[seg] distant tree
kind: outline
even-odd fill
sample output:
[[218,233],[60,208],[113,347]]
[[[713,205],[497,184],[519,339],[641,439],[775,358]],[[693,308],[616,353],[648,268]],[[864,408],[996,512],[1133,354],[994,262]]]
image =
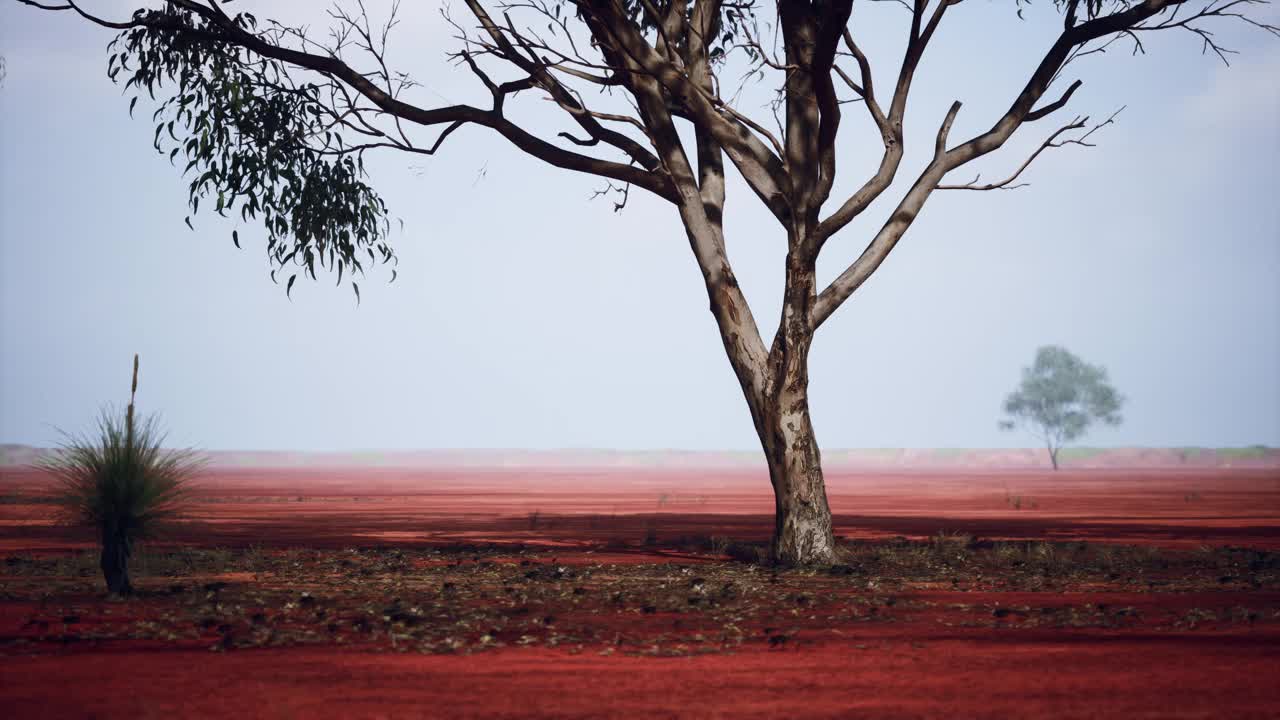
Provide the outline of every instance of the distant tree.
[[97,436],[72,436],[60,450],[40,463],[40,467],[54,476],[57,482],[53,498],[63,509],[65,519],[74,524],[95,528],[101,543],[100,564],[109,592],[124,596],[133,593],[127,565],[135,543],[152,536],[161,522],[171,519],[181,512],[191,479],[202,464],[200,458],[190,450],[162,450],[163,435],[155,417],[135,418],[134,396],[137,386],[138,358],[135,354],[130,403],[122,417],[108,409],[103,410],[99,420]]
[[[154,98],[154,146],[190,174],[188,205],[262,223],[272,272],[286,275],[286,293],[299,276],[315,279],[317,266],[353,280],[372,263],[391,261],[386,205],[365,179],[363,156],[373,149],[430,156],[463,131],[509,144],[542,163],[599,178],[620,209],[633,189],[650,194],[678,217],[704,283],[708,306],[757,432],[776,498],[772,558],[786,564],[830,564],[836,547],[808,394],[809,355],[816,332],[881,266],[935,194],[1019,188],[1029,165],[1058,148],[1092,146],[1095,132],[1112,121],[1056,115],[1071,103],[1082,81],[1071,77],[1077,60],[1119,59],[1117,42],[1140,52],[1152,33],[1177,33],[1226,61],[1219,28],[1227,22],[1280,34],[1257,15],[1265,0],[1074,0],[987,2],[896,0],[903,12],[896,28],[874,24],[863,0],[536,0],[496,3],[468,0],[444,7],[459,44],[451,59],[487,90],[476,104],[442,104],[388,59],[388,32],[397,25],[392,1],[384,23],[371,22],[363,0],[330,7],[331,27],[317,30],[302,21],[256,17],[220,0],[154,0],[125,18],[102,18],[76,0],[17,0],[23,4],[84,19],[119,33],[109,49],[108,75],[134,94],[129,106]],[[975,121],[980,130],[952,136],[961,101],[931,120],[935,131],[908,119],[908,99],[932,42],[954,26],[977,58],[990,45],[1022,43],[983,26],[980,13],[1019,13],[1030,8],[1054,28],[1053,38],[1026,60],[1025,79],[996,112]],[[774,235],[785,252],[781,310],[773,336],[762,333],[730,263],[723,215],[735,174],[772,220],[756,231]],[[997,180],[955,180],[1023,130],[1049,124],[1038,143]],[[852,226],[866,232],[861,249],[824,288],[817,274],[819,256],[837,234]],[[903,52],[891,61],[865,53],[866,38],[889,33],[900,38]],[[767,119],[735,92],[751,78],[773,96]],[[837,170],[857,169],[869,146],[877,150],[851,181],[837,183]],[[884,221],[868,226],[864,214],[879,200]],[[856,138],[854,112],[874,130]],[[260,3],[283,15],[301,4]],[[907,143],[923,149],[904,170]],[[410,39],[418,47],[430,40],[419,27]],[[966,28],[948,20],[963,13],[972,18]],[[1168,65],[1152,65],[1151,73],[1177,72]]]
[[1003,408],[1008,417],[999,424],[1001,429],[1010,430],[1020,427],[1033,433],[1045,443],[1054,470],[1059,469],[1058,454],[1064,444],[1082,437],[1089,427],[1097,421],[1116,426],[1122,421],[1119,411],[1124,400],[1109,383],[1106,370],[1100,366],[1090,365],[1060,346],[1045,346],[1038,349],[1033,366],[1024,368],[1020,387],[1006,397]]

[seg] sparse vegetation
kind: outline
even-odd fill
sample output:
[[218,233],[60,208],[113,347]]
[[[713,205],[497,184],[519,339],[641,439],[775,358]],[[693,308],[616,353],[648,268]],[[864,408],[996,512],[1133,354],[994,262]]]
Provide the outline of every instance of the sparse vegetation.
[[687,495],[683,496],[672,493],[660,493],[657,499],[657,507],[661,509],[677,506],[704,505],[708,503],[708,498],[704,495]]
[[657,526],[655,520],[651,519],[645,522],[645,534],[643,540],[643,545],[647,547],[655,546],[658,542]]
[[1186,447],[1178,449],[1178,453],[1182,462],[1187,462],[1199,458],[1205,453],[1205,449],[1200,447]]
[[[715,536],[680,540],[685,549],[713,553],[689,563],[618,564],[593,560],[589,551],[566,563],[538,549],[461,546],[451,548],[243,549],[149,547],[138,552],[139,594],[149,610],[146,618],[103,616],[83,594],[95,569],[92,553],[5,556],[3,600],[43,599],[9,643],[66,643],[74,640],[134,638],[226,651],[240,648],[307,644],[372,645],[400,652],[469,653],[511,646],[539,646],[645,655],[682,655],[733,650],[745,644],[790,647],[852,625],[909,622],[918,612],[951,626],[1014,629],[1024,627],[1125,628],[1140,622],[1167,629],[1280,621],[1280,608],[1263,596],[1249,608],[1235,600],[1145,616],[1131,605],[1105,602],[1106,592],[1143,592],[1173,595],[1214,590],[1280,590],[1280,555],[1256,549],[1204,547],[1188,551],[1077,542],[995,541],[945,531],[925,540],[845,541],[839,547],[840,564],[822,570],[765,567],[769,544]],[[1081,601],[1056,593],[1037,606],[1000,602],[998,593],[1091,588],[1095,598]],[[955,600],[945,606],[912,595],[913,591],[941,589],[976,592],[974,602]],[[741,555],[746,562],[716,561],[722,555]],[[103,617],[88,627],[78,618]]]
[[173,519],[181,512],[191,479],[200,467],[200,460],[193,452],[162,449],[164,437],[155,416],[136,418],[134,403],[137,386],[138,358],[135,354],[130,403],[122,416],[108,409],[101,411],[96,436],[71,436],[58,453],[48,457],[38,466],[55,477],[57,485],[50,499],[61,506],[64,520],[70,523],[90,527],[97,532],[101,546],[100,564],[109,592],[120,595],[132,593],[128,564],[136,543],[154,535],[161,523]]
[[1005,504],[1015,510],[1021,510],[1025,502],[1030,509],[1039,509],[1039,503],[1032,498],[1011,494],[1006,486],[1005,495]]
[[1219,448],[1214,451],[1217,456],[1227,459],[1236,460],[1261,459],[1265,457],[1269,451],[1268,447],[1264,445],[1253,445],[1245,447]]
[[1081,461],[1096,458],[1104,455],[1109,451],[1105,448],[1091,447],[1063,447],[1059,453],[1059,461]]

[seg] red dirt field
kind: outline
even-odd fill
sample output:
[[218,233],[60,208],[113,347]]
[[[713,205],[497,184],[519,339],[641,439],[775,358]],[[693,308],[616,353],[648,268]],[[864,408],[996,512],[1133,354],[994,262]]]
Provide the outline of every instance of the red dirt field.
[[[202,479],[191,520],[169,537],[183,544],[333,547],[378,544],[433,544],[467,542],[528,542],[585,547],[615,538],[637,539],[651,531],[662,539],[691,535],[722,535],[738,539],[767,539],[772,529],[773,501],[766,474],[747,470],[680,472],[661,470],[398,470],[357,468],[293,470],[217,469]],[[946,473],[880,473],[830,472],[826,480],[838,535],[853,538],[927,537],[940,532],[961,532],[989,538],[1076,539],[1191,547],[1203,544],[1231,544],[1280,549],[1280,469],[1232,470],[1176,470]],[[88,539],[75,537],[51,522],[47,505],[0,504],[0,551],[87,547]],[[42,478],[30,470],[0,469],[0,493],[19,497],[41,491]]]
[[753,471],[591,470],[215,469],[202,480],[189,521],[173,527],[155,558],[137,559],[139,596],[124,602],[105,598],[90,555],[91,538],[53,523],[38,473],[0,468],[0,703],[6,717],[966,717],[1280,718],[1280,470],[830,473],[827,482],[838,535],[849,541],[848,565],[828,571],[776,571],[724,558],[728,541],[764,541],[773,527],[767,476]]

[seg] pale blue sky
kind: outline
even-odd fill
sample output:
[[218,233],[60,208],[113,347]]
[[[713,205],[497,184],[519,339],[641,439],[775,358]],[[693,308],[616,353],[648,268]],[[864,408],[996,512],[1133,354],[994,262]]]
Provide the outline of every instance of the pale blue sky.
[[[64,429],[84,429],[100,402],[126,400],[130,354],[142,353],[141,405],[164,413],[175,442],[217,449],[311,449],[528,447],[747,449],[757,446],[746,408],[725,359],[685,237],[670,206],[636,192],[622,215],[588,196],[601,183],[540,165],[479,128],[461,131],[436,158],[382,155],[372,162],[373,180],[405,227],[392,236],[401,260],[396,284],[377,273],[363,283],[359,308],[347,287],[298,282],[291,302],[268,278],[260,231],[209,215],[185,228],[185,181],[150,145],[152,126],[127,116],[127,99],[105,77],[107,30],[0,1],[0,47],[9,71],[0,95],[0,442],[48,444]],[[1085,442],[1099,445],[1280,444],[1280,40],[1226,25],[1218,36],[1240,52],[1230,69],[1201,53],[1193,36],[1150,38],[1146,57],[1119,50],[1078,65],[1084,85],[1067,110],[1101,117],[1128,106],[1094,149],[1068,148],[1043,156],[1027,174],[1031,187],[998,193],[938,193],[881,271],[820,330],[812,355],[812,404],[819,440],[826,447],[1031,445],[1033,439],[996,430],[1000,402],[1040,344],[1058,343],[1105,367],[1128,400],[1123,427],[1096,430]],[[924,63],[908,114],[908,154],[899,183],[869,213],[830,242],[819,266],[828,281],[855,257],[932,147],[932,133],[953,98],[965,101],[952,137],[969,136],[995,119],[1024,81],[1055,29],[1044,2],[1021,24],[999,2],[972,2],[955,7]],[[726,224],[731,257],[766,335],[776,326],[785,238],[741,184],[731,184]],[[420,103],[483,102],[483,88],[442,59],[454,45],[430,2],[414,7],[393,38],[393,62],[424,82]],[[890,4],[860,4],[858,31],[885,87],[896,68],[905,26]],[[847,107],[837,196],[861,182],[878,158],[878,141],[857,105]],[[984,161],[985,178],[1006,172],[1052,128],[1047,120],[1022,130],[1014,146]],[[521,106],[546,138],[564,128],[532,98]],[[275,2],[259,16],[314,17],[319,3]],[[126,16],[130,3],[104,2],[100,6]],[[244,251],[229,241],[238,226]]]

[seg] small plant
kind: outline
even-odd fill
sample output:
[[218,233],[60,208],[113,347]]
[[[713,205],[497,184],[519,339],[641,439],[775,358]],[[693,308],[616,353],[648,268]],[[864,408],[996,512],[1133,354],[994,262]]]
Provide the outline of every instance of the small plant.
[[645,535],[643,541],[643,546],[650,547],[656,545],[658,541],[657,529],[656,522],[651,519],[645,522]]
[[1016,510],[1021,510],[1025,501],[1030,509],[1038,509],[1040,504],[1032,498],[1019,495],[1008,495],[1006,490],[1005,503]]
[[723,536],[712,536],[709,541],[710,550],[717,555],[725,555],[733,543],[730,538]]
[[103,410],[98,421],[97,436],[69,436],[59,452],[42,461],[38,466],[55,477],[57,484],[51,499],[62,506],[66,521],[96,529],[101,543],[100,564],[109,592],[120,595],[130,595],[133,589],[129,579],[128,564],[135,543],[152,536],[160,523],[180,515],[191,480],[203,463],[192,450],[162,450],[164,436],[155,417],[136,418],[134,401],[137,387],[138,358],[135,354],[130,402],[122,418],[109,408]]
[[740,562],[751,564],[766,564],[769,559],[768,549],[763,545],[737,541],[730,541],[724,552],[730,559]]
[[947,551],[959,548],[964,549],[973,543],[975,539],[972,535],[960,532],[949,532],[945,530],[939,530],[930,540],[931,545],[936,549]]

